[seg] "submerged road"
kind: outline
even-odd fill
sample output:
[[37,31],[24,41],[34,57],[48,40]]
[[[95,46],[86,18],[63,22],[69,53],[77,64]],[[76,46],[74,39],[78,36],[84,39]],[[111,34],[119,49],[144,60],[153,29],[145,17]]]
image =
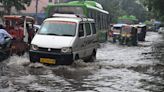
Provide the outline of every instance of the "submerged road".
[[163,92],[164,90],[164,39],[162,35],[154,32],[148,32],[145,43],[140,41],[139,46],[133,47],[121,46],[117,44],[113,44],[109,42],[101,44],[101,46],[98,50],[97,57],[97,61],[93,63],[85,63],[80,60],[76,62],[69,66],[46,66],[38,63],[34,64],[30,63],[28,58],[28,54],[21,57],[13,56],[9,59],[0,63],[0,92]]

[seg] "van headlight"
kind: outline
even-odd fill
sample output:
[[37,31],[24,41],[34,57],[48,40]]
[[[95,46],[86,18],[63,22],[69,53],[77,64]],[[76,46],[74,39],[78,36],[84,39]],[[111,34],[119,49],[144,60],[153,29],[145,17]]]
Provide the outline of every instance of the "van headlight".
[[33,43],[31,46],[31,50],[38,50],[39,49],[37,45],[33,45]]
[[72,52],[72,48],[70,47],[65,47],[61,49],[61,52],[64,53],[71,53]]

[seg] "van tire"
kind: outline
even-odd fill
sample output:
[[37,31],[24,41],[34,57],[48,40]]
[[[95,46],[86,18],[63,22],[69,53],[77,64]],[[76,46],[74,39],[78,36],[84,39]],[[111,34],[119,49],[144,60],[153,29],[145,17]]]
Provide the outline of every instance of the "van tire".
[[75,59],[75,61],[79,59],[79,55],[76,54]]
[[95,50],[91,53],[93,54],[89,57],[88,62],[94,62],[96,59],[96,51]]

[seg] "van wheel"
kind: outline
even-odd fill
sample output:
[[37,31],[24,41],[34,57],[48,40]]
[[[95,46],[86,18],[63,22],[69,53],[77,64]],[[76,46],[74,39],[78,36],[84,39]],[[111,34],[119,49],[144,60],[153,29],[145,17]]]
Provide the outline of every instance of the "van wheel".
[[78,60],[79,58],[79,56],[77,54],[75,57],[75,60]]
[[88,62],[94,62],[96,59],[96,51],[94,51],[88,60]]

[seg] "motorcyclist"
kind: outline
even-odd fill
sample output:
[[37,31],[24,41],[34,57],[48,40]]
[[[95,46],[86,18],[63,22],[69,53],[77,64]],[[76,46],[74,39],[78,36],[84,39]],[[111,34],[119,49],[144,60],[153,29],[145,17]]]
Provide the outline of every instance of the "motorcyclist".
[[2,24],[0,24],[0,47],[5,48],[6,46],[9,47],[11,43],[11,39],[13,39],[13,38],[4,28]]

